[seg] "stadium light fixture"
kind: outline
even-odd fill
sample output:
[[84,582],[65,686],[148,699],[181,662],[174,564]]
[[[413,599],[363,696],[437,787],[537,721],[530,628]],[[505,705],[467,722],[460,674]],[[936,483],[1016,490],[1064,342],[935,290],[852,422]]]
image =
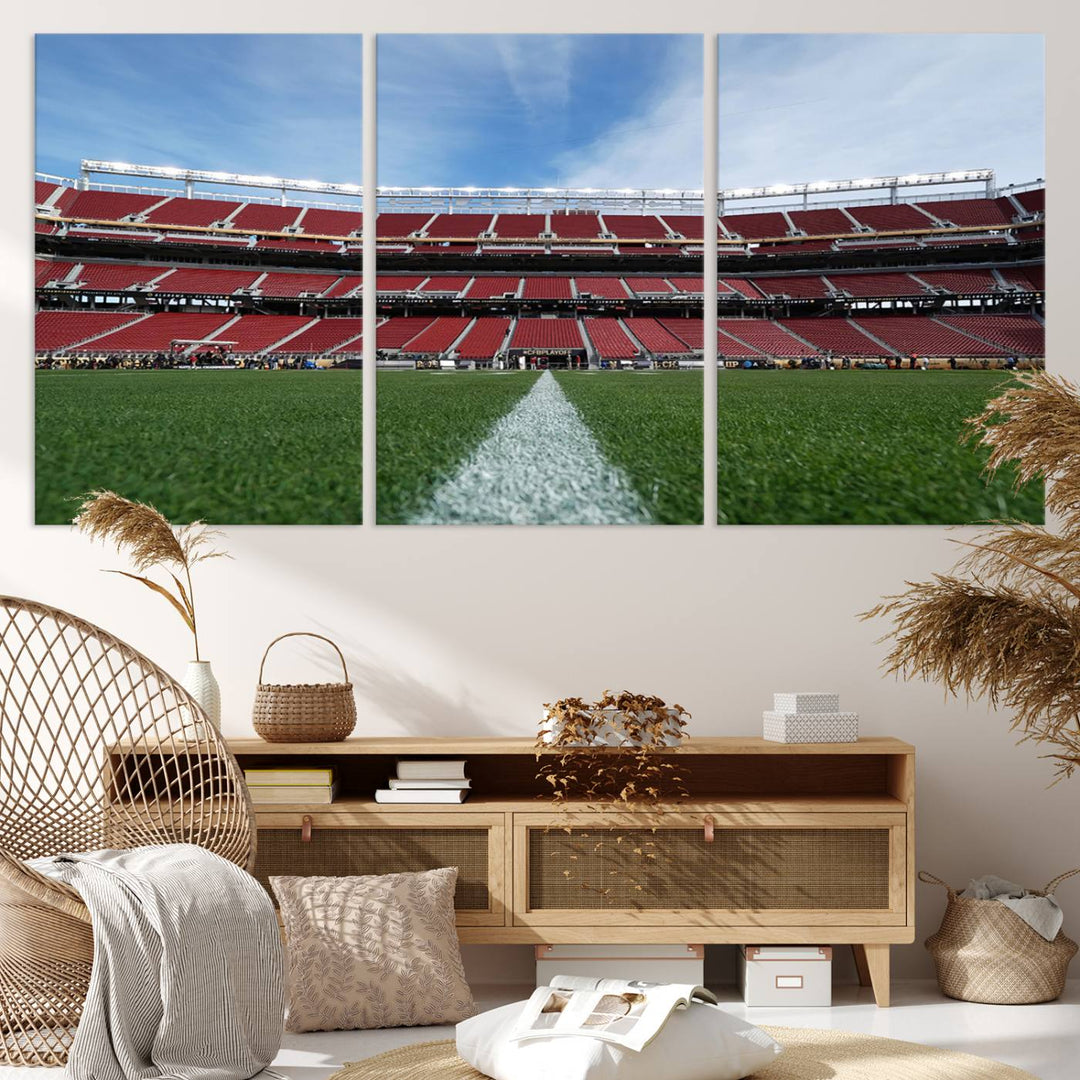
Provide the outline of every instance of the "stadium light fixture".
[[264,187],[325,194],[355,195],[361,192],[361,187],[355,184],[335,183],[261,175],[253,175],[216,171],[186,169],[173,166],[156,166],[90,159],[85,159],[80,163],[84,177],[93,174],[104,174],[134,176],[150,179],[181,180],[192,183],[208,183],[246,187]]
[[801,195],[809,193],[842,192],[857,190],[883,190],[898,187],[942,185],[975,182],[984,182],[992,186],[994,182],[994,170],[974,170],[890,176],[866,177],[856,179],[812,182],[787,185],[783,184],[720,190],[717,195],[722,199],[740,199],[761,198],[782,194]]

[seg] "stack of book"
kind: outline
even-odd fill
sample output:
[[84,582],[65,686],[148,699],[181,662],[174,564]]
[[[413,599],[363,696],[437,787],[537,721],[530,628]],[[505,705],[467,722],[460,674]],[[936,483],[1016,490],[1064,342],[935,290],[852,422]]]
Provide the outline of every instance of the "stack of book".
[[375,794],[376,803],[462,803],[467,798],[471,782],[465,775],[466,761],[460,760],[427,759],[397,761],[396,777],[389,779],[387,788],[377,790]]
[[337,795],[337,786],[331,768],[254,768],[245,770],[245,779],[254,804],[331,804]]

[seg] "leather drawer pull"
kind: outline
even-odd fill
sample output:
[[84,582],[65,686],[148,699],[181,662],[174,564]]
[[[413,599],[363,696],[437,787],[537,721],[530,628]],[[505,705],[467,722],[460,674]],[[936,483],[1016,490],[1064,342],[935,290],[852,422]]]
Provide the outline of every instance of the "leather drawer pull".
[[714,842],[714,826],[715,824],[713,816],[706,816],[704,819],[704,840],[706,843],[710,843]]
[[301,838],[302,842],[310,842],[312,835],[312,819],[311,815],[304,815],[302,819],[302,823]]

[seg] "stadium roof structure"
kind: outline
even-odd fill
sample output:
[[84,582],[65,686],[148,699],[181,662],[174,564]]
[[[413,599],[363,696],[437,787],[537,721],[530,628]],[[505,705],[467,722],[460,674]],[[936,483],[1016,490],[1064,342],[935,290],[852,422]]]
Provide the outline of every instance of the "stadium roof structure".
[[[478,211],[536,213],[588,210],[599,212],[702,214],[706,202],[702,189],[656,188],[591,188],[492,186],[413,186],[379,186],[376,190],[377,210],[445,212]],[[717,193],[717,213],[740,213],[748,202],[747,210],[812,208],[919,200],[929,188],[953,188],[934,197],[942,200],[980,197],[990,198],[1040,184],[1043,180],[997,189],[994,169],[968,169],[719,189]],[[363,194],[362,185],[358,184],[89,159],[83,159],[78,186],[86,191],[97,186],[114,188],[119,185],[91,181],[92,176],[111,176],[182,183],[186,197],[222,198],[221,193],[195,189],[197,185],[273,190],[282,206],[289,202],[289,194],[348,197],[350,202],[336,205],[353,209]]]
[[994,169],[976,169],[944,172],[909,174],[787,184],[783,183],[764,186],[721,189],[718,193],[718,209],[723,209],[726,201],[800,196],[808,207],[810,197],[866,191],[889,191],[890,201],[897,202],[901,188],[919,188],[946,185],[953,186],[980,183],[985,185],[985,196],[992,199],[996,194]]
[[361,197],[363,193],[362,185],[353,183],[339,183],[217,171],[189,169],[170,166],[155,166],[84,158],[81,162],[82,186],[89,187],[91,175],[114,175],[180,182],[184,184],[186,197],[192,197],[195,184],[199,183],[250,188],[270,188],[279,190],[283,204],[288,191]]

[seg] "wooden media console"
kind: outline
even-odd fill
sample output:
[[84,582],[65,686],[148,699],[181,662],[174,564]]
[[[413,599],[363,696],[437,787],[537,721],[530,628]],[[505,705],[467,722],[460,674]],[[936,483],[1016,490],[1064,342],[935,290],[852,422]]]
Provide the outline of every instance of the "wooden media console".
[[[228,741],[242,768],[332,766],[340,793],[332,805],[257,805],[258,849],[255,873],[263,881],[273,874],[373,874],[458,866],[457,919],[461,942],[479,944],[648,943],[760,944],[791,943],[852,945],[863,985],[872,985],[879,1006],[889,1004],[889,945],[914,941],[914,747],[893,738],[865,738],[846,744],[783,744],[748,738],[694,738],[676,750],[689,796],[653,809],[607,811],[581,803],[555,810],[537,773],[533,740],[474,738],[356,738],[332,744],[271,744],[255,738]],[[398,758],[465,758],[473,792],[463,805],[377,804],[373,792],[393,775]],[[607,747],[589,753],[619,753]]]

